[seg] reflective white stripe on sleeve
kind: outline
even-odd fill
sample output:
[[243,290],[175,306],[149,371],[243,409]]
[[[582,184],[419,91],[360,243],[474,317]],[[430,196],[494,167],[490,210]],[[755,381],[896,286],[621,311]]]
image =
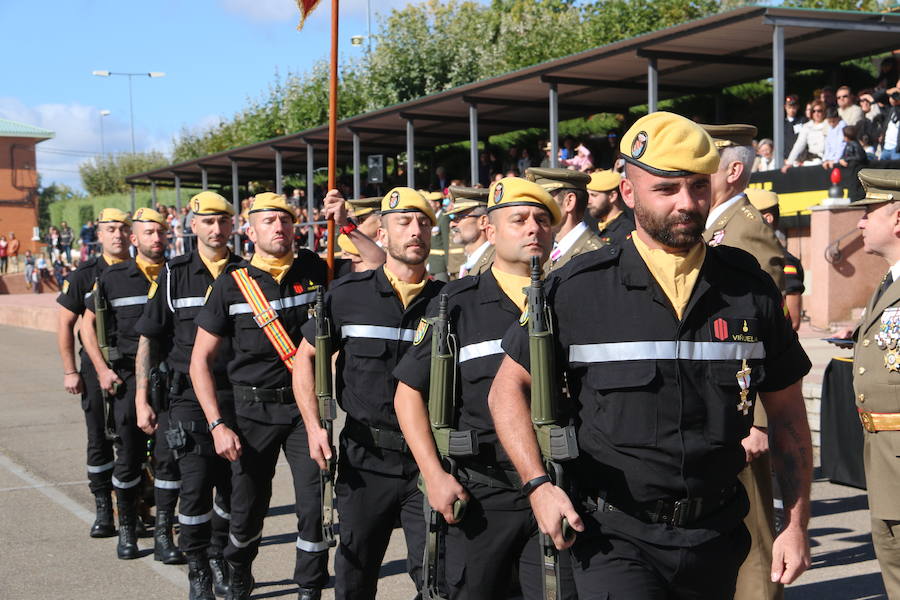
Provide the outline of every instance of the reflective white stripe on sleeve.
[[111,461],[102,465],[87,465],[87,472],[95,474],[104,472],[113,469],[114,465],[114,461]]
[[214,502],[213,505],[213,509],[218,516],[225,520],[231,520],[231,514],[227,512],[219,506]]
[[154,487],[160,489],[180,489],[181,485],[181,480],[164,480],[156,478],[154,482]]
[[404,329],[393,327],[370,325],[344,325],[341,329],[341,334],[342,338],[354,337],[359,338],[366,338],[383,339],[393,341],[413,341],[415,336],[415,330],[411,329]]
[[114,487],[121,489],[129,489],[136,486],[142,481],[140,476],[130,481],[121,481],[113,475],[111,479]]
[[[272,308],[279,310],[283,308],[288,308],[310,304],[315,301],[315,292],[308,292],[298,295],[269,301]],[[248,303],[238,303],[229,305],[229,315],[246,314],[252,314],[252,311]]]
[[206,298],[202,297],[187,297],[183,298],[172,299],[172,306],[176,309],[192,307],[200,307],[204,306]]
[[124,297],[110,300],[109,303],[112,307],[116,307],[140,305],[146,304],[148,300],[147,295],[140,296]]
[[501,345],[502,339],[495,339],[468,345],[462,347],[459,352],[459,363],[474,359],[492,355],[500,354],[504,353]]
[[304,539],[298,536],[297,538],[296,547],[301,550],[308,552],[319,552],[327,550],[329,547],[328,543],[324,541],[318,542],[312,542]]
[[754,359],[765,359],[765,349],[762,342],[722,342],[664,341],[643,341],[639,342],[625,342],[573,345],[569,347],[569,361],[575,363],[595,363],[637,360],[695,360],[700,361]]
[[86,302],[91,295],[93,291],[89,291],[83,295],[83,301]]
[[259,533],[244,542],[239,541],[232,533],[229,533],[229,538],[231,542],[235,547],[240,548],[245,548],[251,545],[252,543],[261,538],[262,532],[261,530]]
[[193,516],[181,514],[178,515],[178,520],[181,525],[200,525],[206,523],[210,521],[212,517],[212,511],[201,515]]

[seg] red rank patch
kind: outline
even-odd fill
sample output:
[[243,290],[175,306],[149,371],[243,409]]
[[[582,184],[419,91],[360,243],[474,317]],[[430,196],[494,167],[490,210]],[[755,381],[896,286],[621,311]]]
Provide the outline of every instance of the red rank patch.
[[728,330],[728,324],[723,318],[719,318],[714,321],[714,335],[718,340],[723,341],[729,338]]
[[296,294],[301,294],[304,290],[304,286],[300,283],[296,283],[293,285],[293,289]]

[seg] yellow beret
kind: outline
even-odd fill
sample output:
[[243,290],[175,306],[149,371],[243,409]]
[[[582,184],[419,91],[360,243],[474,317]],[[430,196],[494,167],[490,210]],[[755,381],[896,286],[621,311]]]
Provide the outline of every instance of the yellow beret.
[[764,211],[773,208],[778,205],[779,200],[777,194],[771,191],[758,188],[747,188],[745,192],[751,204],[759,211]]
[[434,191],[432,192],[426,192],[424,195],[427,200],[432,201],[439,202],[443,200],[443,193],[439,191]]
[[341,250],[349,254],[359,256],[360,254],[358,249],[349,237],[345,234],[340,234],[337,239],[337,243]]
[[701,126],[682,116],[672,113],[662,111],[649,114],[636,121],[622,138],[620,145],[620,154],[625,161],[656,175],[666,177],[676,177],[697,174],[711,174],[717,171],[719,163],[719,155],[711,137]]
[[453,218],[453,216],[468,210],[478,208],[487,208],[487,200],[467,199],[459,199],[461,200],[454,201],[453,208],[444,213]]
[[217,193],[209,191],[202,191],[191,198],[190,203],[191,212],[195,215],[202,216],[226,214],[230,216],[234,216],[234,209],[223,196]]
[[150,208],[139,208],[134,214],[132,220],[135,222],[156,223],[161,225],[166,228],[168,227],[165,217],[155,210]]
[[103,208],[100,212],[97,218],[97,223],[120,222],[127,225],[131,225],[131,220],[125,212],[116,208]]
[[457,186],[450,186],[448,189],[451,199],[455,202],[464,199],[479,200],[486,203],[489,195],[487,188],[481,188]]
[[757,134],[757,129],[754,125],[743,124],[709,125],[703,124],[702,126],[713,139],[715,146],[719,149],[738,146],[752,146],[752,143]]
[[869,169],[861,169],[858,174],[859,179],[866,191],[866,196],[861,200],[854,202],[853,205],[869,205],[895,201],[900,201],[900,169]]
[[525,170],[525,178],[529,181],[535,182],[549,192],[564,188],[569,189],[586,189],[586,185],[591,180],[588,174],[575,170],[563,168],[552,168],[530,167]]
[[296,219],[296,214],[292,206],[287,203],[285,196],[269,192],[257,194],[251,199],[248,214],[266,211],[281,211],[287,213]]
[[409,212],[421,212],[428,216],[433,226],[436,225],[437,221],[434,211],[429,203],[422,194],[413,189],[406,187],[396,187],[389,191],[382,200],[381,205],[381,210],[382,214]]
[[591,174],[587,189],[591,191],[604,192],[617,189],[621,181],[621,175],[617,172],[613,170],[601,170]]
[[551,213],[551,224],[555,226],[561,222],[562,216],[560,208],[556,202],[544,188],[536,183],[517,177],[506,177],[491,184],[489,191],[488,212],[501,208],[512,206],[530,205],[543,207]]

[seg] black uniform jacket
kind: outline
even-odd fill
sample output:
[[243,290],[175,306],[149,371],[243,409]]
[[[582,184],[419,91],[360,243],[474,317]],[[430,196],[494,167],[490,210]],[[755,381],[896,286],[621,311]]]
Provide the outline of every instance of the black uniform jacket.
[[[451,332],[457,339],[458,385],[457,410],[457,430],[477,430],[479,445],[478,456],[471,458],[459,458],[459,464],[476,462],[508,470],[513,468],[497,439],[487,401],[491,385],[504,355],[501,345],[503,335],[520,316],[520,311],[510,298],[500,289],[492,272],[489,270],[480,275],[466,277],[448,284],[440,293],[448,295],[448,311]],[[423,335],[418,336],[412,348],[404,357],[394,372],[397,379],[423,393],[427,402],[430,380],[431,343],[433,328],[428,326]],[[428,308],[427,318],[438,315],[439,299],[434,299]]]
[[[99,277],[98,284],[102,289],[109,307],[107,325],[107,330],[111,334],[110,345],[118,347],[120,353],[132,369],[140,334],[134,329],[148,299],[151,283],[140,270],[134,260],[128,260],[107,267]],[[94,311],[94,295],[93,292],[86,302],[86,309]]]
[[103,257],[92,257],[79,265],[77,269],[69,274],[64,282],[62,290],[56,300],[58,304],[77,315],[83,314],[86,308],[86,303],[96,282],[96,280],[109,265]]
[[623,245],[635,229],[635,222],[632,210],[625,205],[621,214],[603,229],[599,231],[599,236],[602,241],[611,244]]
[[[195,318],[205,304],[215,280],[199,256],[199,250],[169,260],[158,277],[158,289],[144,307],[143,313],[135,328],[140,335],[173,343],[166,360],[171,369],[185,375],[189,373],[191,356],[197,329]],[[218,387],[227,382],[227,363],[231,354],[230,339],[225,339],[218,350],[214,372]],[[242,258],[230,253],[227,264],[246,266]]]
[[[276,311],[283,326],[295,344],[299,344],[302,325],[308,320],[309,308],[315,303],[315,288],[325,283],[327,271],[326,263],[309,250],[301,250],[280,284],[268,273],[247,263],[229,265],[226,270],[215,282],[206,303],[194,319],[197,326],[217,336],[231,339],[232,352],[228,366],[228,375],[232,385],[270,389],[291,388],[291,375],[263,330],[255,322],[250,306],[238,287],[231,273],[240,266],[245,266],[251,278],[257,282],[263,294]],[[284,404],[256,402],[247,403],[236,400],[235,407],[237,415],[264,423],[289,424],[300,416],[295,402]]]
[[[737,475],[745,467],[745,454],[741,444],[753,421],[752,409],[746,416],[739,410],[740,390],[738,374],[745,360],[750,369],[750,400],[757,391],[781,390],[804,377],[811,365],[783,312],[781,295],[750,254],[728,246],[709,248],[681,322],[632,243],[607,248],[579,257],[548,281],[548,300],[555,317],[558,368],[565,371],[576,414],[576,427],[581,455],[574,480],[588,495],[605,492],[612,505],[647,503],[658,499],[717,498],[737,486]],[[740,525],[747,503],[731,502],[731,513],[723,509],[712,524],[697,523],[690,528],[671,528],[663,524],[647,525],[619,512],[604,513],[597,518],[652,542],[673,545],[695,545]],[[503,339],[503,348],[514,360],[529,368],[527,325],[514,324]]]
[[[339,353],[337,362],[336,395],[341,407],[351,419],[369,427],[400,432],[393,403],[396,386],[393,370],[412,344],[416,328],[432,298],[436,296],[444,284],[430,279],[405,310],[382,268],[350,274],[335,282],[325,298],[327,314],[331,325],[332,349]],[[397,460],[396,454],[362,446],[341,435],[342,453],[353,466],[387,474],[404,475],[404,461]],[[311,321],[303,326],[303,335],[311,344],[315,344],[315,323]]]

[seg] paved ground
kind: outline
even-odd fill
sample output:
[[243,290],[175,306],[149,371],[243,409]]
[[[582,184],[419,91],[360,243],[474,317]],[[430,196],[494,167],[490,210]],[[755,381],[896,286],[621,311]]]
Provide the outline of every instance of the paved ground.
[[[0,558],[0,599],[9,600],[61,597],[73,600],[116,597],[140,584],[140,592],[129,594],[142,599],[165,599],[186,597],[186,579],[184,567],[163,567],[149,556],[128,562],[115,559],[115,539],[93,540],[86,535],[92,516],[92,500],[86,485],[84,466],[83,422],[78,400],[61,390],[59,362],[52,333],[0,325],[0,416]],[[814,516],[810,530],[813,542],[813,569],[787,590],[787,600],[857,600],[885,598],[870,541],[866,499],[863,492],[817,480],[814,486]],[[296,592],[291,582],[295,534],[289,473],[285,464],[278,465],[274,497],[255,574],[259,583],[254,598],[288,597]],[[413,598],[414,590],[405,573],[405,551],[402,538],[396,531],[382,570],[379,598],[394,600]],[[831,350],[817,341],[814,332],[804,340],[817,363],[830,357]],[[146,539],[140,543],[149,551],[150,545]]]

